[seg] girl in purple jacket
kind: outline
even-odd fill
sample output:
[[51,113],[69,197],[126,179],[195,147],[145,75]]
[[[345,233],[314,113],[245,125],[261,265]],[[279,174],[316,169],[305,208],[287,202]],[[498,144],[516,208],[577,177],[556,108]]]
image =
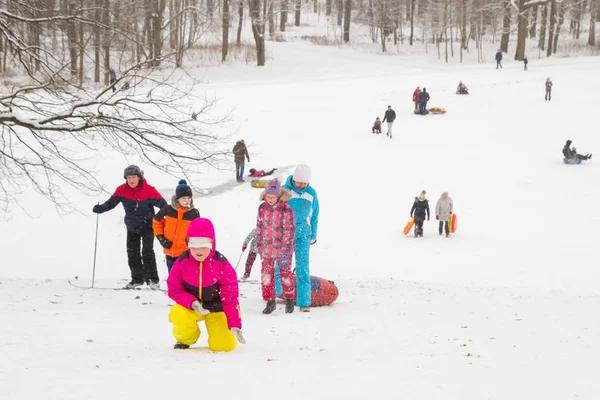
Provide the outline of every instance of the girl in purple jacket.
[[173,335],[177,341],[174,349],[187,349],[198,340],[200,333],[198,322],[205,321],[208,337],[208,345],[211,351],[231,351],[237,346],[236,340],[243,344],[245,341],[241,331],[241,322],[238,283],[236,273],[226,258],[216,250],[216,236],[212,222],[205,218],[197,218],[190,223],[186,237],[189,250],[181,254],[175,262],[167,280],[168,296],[177,303],[172,307],[168,319],[173,325]]

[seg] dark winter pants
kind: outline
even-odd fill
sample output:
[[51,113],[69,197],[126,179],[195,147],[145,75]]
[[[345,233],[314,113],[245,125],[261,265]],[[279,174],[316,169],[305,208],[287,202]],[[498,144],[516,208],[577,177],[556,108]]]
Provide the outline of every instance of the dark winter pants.
[[414,227],[415,236],[419,235],[420,236],[424,235],[423,234],[423,226],[424,220],[419,220],[415,219],[415,229]]
[[417,101],[413,102],[415,103],[415,110],[418,110],[419,108],[419,102]]
[[272,175],[275,171],[276,169],[274,168],[269,171],[264,173],[264,176],[268,176]]
[[501,62],[501,60],[496,60],[497,62],[497,70],[498,68],[498,67],[503,68]]
[[545,100],[551,100],[551,89],[546,89],[545,96]]
[[142,284],[146,282],[155,283],[159,283],[155,254],[153,249],[154,239],[153,229],[150,229],[140,234],[128,231],[127,234],[127,250],[128,262],[131,272],[132,282]]
[[110,80],[109,84],[112,85],[112,91],[115,92],[116,90],[116,89],[114,85],[116,81],[116,79],[110,79]]
[[248,255],[245,267],[245,271],[244,275],[245,277],[249,277],[250,276],[252,267],[255,261],[257,256],[257,252],[250,251]]
[[372,131],[372,133],[376,133],[380,134],[381,132],[381,127],[379,127],[373,126]]
[[449,233],[449,222],[447,221],[439,221],[438,233],[439,231],[440,235],[445,227],[445,233]]
[[244,162],[240,163],[236,163],[236,178],[237,182],[241,182],[243,181],[244,173],[244,166],[245,166]]
[[177,259],[177,257],[174,257],[166,255],[165,258],[167,267],[169,274],[173,266]]
[[424,115],[426,114],[426,110],[427,102],[422,102],[420,103],[419,104],[420,112],[423,116]]

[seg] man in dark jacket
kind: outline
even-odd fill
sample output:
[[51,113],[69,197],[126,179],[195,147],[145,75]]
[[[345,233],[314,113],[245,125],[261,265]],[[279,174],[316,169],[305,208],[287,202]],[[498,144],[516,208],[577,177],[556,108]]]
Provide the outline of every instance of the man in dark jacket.
[[497,70],[498,68],[498,67],[503,68],[501,63],[503,56],[501,51],[499,50],[498,50],[495,56],[496,62],[497,60]]
[[429,93],[428,93],[424,87],[422,91],[419,95],[419,102],[420,114],[422,115],[426,115],[427,113],[427,103],[430,99]]
[[159,289],[159,280],[155,254],[153,249],[154,237],[152,222],[155,215],[154,207],[160,209],[168,204],[156,189],[148,184],[144,178],[143,172],[137,165],[131,165],[124,170],[124,178],[127,182],[119,186],[109,200],[104,203],[94,206],[93,212],[99,214],[111,210],[121,202],[125,211],[125,224],[127,228],[127,250],[128,262],[131,272],[131,280],[124,288],[132,289],[146,283],[154,290]]
[[234,154],[234,158],[236,169],[236,178],[237,182],[244,182],[244,161],[245,157],[249,163],[250,161],[249,155],[244,140],[238,140],[234,146],[232,151]]
[[388,107],[384,115],[384,118],[382,122],[386,122],[387,120],[387,130],[386,135],[390,137],[391,140],[392,136],[392,126],[394,121],[396,117],[396,113],[395,112],[391,107],[391,105],[388,105]]
[[545,83],[545,99],[546,101],[550,101],[551,99],[551,95],[553,84],[550,78],[548,77]]
[[571,160],[587,160],[592,158],[592,154],[582,155],[578,154],[575,148],[571,149],[570,147],[572,142],[571,140],[567,140],[565,146],[564,146],[562,151],[565,158]]

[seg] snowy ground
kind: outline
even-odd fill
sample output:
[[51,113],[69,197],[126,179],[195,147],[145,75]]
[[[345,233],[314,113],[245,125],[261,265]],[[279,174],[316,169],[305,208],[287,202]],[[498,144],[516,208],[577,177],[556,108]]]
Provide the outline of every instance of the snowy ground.
[[[6,399],[26,399],[42,394],[54,399],[93,399],[224,394],[224,398],[261,398],[282,395],[289,399],[319,398],[516,399],[598,399],[600,394],[593,363],[600,357],[600,318],[595,227],[600,223],[600,191],[597,186],[600,139],[593,128],[597,124],[593,94],[600,92],[599,58],[541,60],[524,72],[521,64],[507,62],[501,71],[490,64],[457,67],[414,63],[408,58],[381,57],[299,43],[269,43],[275,62],[270,68],[226,68],[197,71],[206,78],[205,90],[222,98],[220,108],[236,107],[233,125],[251,147],[251,168],[281,167],[283,176],[298,162],[310,163],[321,202],[320,237],[312,252],[312,274],[336,281],[342,295],[333,307],[315,309],[310,313],[260,315],[263,305],[257,285],[242,285],[243,330],[248,342],[230,354],[211,354],[205,348],[205,334],[196,350],[175,353],[167,316],[170,301],[163,293],[140,292],[84,291],[68,286],[67,277],[91,278],[95,218],[89,211],[102,198],[73,197],[85,215],[57,216],[51,207],[31,194],[23,200],[35,220],[16,210],[0,231],[3,254],[0,285],[0,388]],[[214,196],[195,198],[201,214],[215,221],[221,251],[236,263],[242,242],[255,221],[258,191],[248,185],[232,186],[233,171],[209,174],[199,187],[220,187]],[[435,222],[426,223],[424,239],[401,236],[414,196],[426,188],[432,207],[442,191],[449,190],[459,219],[459,230],[450,240],[437,235]],[[100,216],[97,277],[102,287],[128,277],[122,208]],[[430,106],[446,107],[446,116],[413,116],[410,96],[417,85],[431,92]],[[371,123],[390,103],[398,114],[393,139],[370,134]],[[574,167],[562,164],[561,148],[567,138],[582,152],[598,152],[592,161]],[[121,183],[122,168],[134,160],[107,159],[101,177],[109,190]],[[170,197],[177,182],[146,169],[148,181]],[[543,101],[544,80],[549,75],[555,83],[552,102]],[[455,96],[457,81],[464,80],[472,95]],[[158,272],[165,278],[166,268],[161,261]],[[258,277],[259,266],[256,262],[252,277]]]

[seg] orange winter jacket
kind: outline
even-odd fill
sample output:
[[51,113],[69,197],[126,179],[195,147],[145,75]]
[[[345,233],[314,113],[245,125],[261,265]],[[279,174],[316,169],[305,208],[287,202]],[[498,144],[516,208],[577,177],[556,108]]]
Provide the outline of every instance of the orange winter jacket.
[[190,208],[185,208],[181,207],[173,196],[171,204],[164,207],[156,214],[153,220],[153,230],[155,236],[163,235],[168,240],[174,244],[169,248],[162,248],[165,254],[172,257],[177,257],[188,250],[186,239],[187,230],[192,220],[200,217],[199,211],[195,209],[192,201]]

